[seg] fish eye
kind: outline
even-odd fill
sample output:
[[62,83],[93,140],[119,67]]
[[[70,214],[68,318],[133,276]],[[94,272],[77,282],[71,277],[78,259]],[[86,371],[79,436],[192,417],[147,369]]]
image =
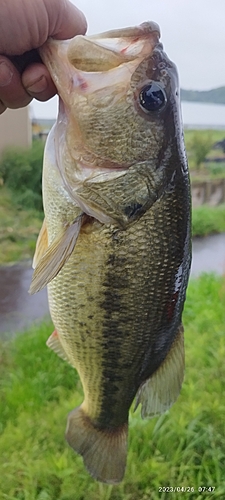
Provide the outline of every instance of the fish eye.
[[157,111],[164,107],[165,103],[166,105],[167,99],[166,94],[164,90],[158,82],[152,82],[145,86],[144,86],[139,95],[139,96],[140,105],[147,111]]

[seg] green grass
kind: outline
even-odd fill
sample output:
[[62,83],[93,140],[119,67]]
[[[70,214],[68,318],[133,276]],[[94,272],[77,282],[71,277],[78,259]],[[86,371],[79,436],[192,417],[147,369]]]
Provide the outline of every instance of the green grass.
[[[216,142],[221,141],[225,136],[225,131],[223,130],[209,129],[201,129],[197,131],[202,134],[203,137],[207,137],[207,139],[210,135],[210,138],[213,143]],[[185,129],[184,132],[185,143],[187,148],[188,148],[191,141],[192,141],[193,137],[196,133],[196,129]]]
[[[127,468],[124,480],[119,486],[102,485],[93,480],[85,470],[81,458],[70,450],[64,439],[67,413],[82,401],[82,390],[76,372],[47,348],[44,343],[52,330],[52,325],[46,324],[33,328],[1,346],[0,383],[0,472],[0,500],[152,500],[177,498],[196,500],[225,498],[225,399],[224,395],[225,373],[224,365],[225,351],[224,339],[225,327],[225,279],[203,274],[199,279],[190,282],[184,316],[186,347],[186,374],[181,394],[171,410],[157,419],[142,421],[138,410],[130,415],[129,447]],[[169,493],[165,492],[159,493],[159,487],[193,487],[196,492]],[[214,492],[198,493],[199,486],[216,487]]]
[[[224,155],[221,149],[213,149],[212,147],[214,143],[222,140],[225,136],[225,130],[193,130],[185,129],[184,132],[185,143],[188,159],[189,166],[191,177],[200,179],[200,180],[220,178],[224,178],[224,164],[219,165],[221,168],[218,169],[218,164],[208,163],[203,162],[204,157],[211,158],[224,156]],[[203,154],[202,162],[196,170],[196,141],[197,137],[200,142],[208,144],[208,151]]]
[[15,262],[19,260],[24,260],[32,258],[35,249],[36,241],[43,219],[43,214],[33,209],[23,209],[14,204],[12,192],[4,186],[5,187],[0,187],[0,265]]
[[205,164],[205,170],[207,171],[207,175],[208,175],[210,179],[220,179],[225,178],[225,155],[223,163],[217,163],[212,161],[208,163]]
[[[184,132],[185,145],[187,150],[188,154],[191,153],[191,145],[195,136],[196,136],[196,132],[202,136],[204,138],[208,140],[213,144],[213,143],[218,142],[224,139],[225,135],[225,131],[223,130],[206,129],[202,130],[190,129],[185,129]],[[211,155],[216,156],[220,156],[220,150],[216,149],[211,151]]]
[[205,205],[200,206],[193,209],[192,214],[192,232],[193,236],[205,236],[209,234],[225,232],[225,203],[217,206],[212,207]]
[[17,148],[13,147],[6,148],[2,153],[0,159],[0,177],[2,184],[11,190],[13,194],[12,201],[19,207],[30,209],[42,210],[42,191],[41,184],[44,146],[43,142],[39,140],[34,140],[32,143],[31,148],[26,149],[18,147]]

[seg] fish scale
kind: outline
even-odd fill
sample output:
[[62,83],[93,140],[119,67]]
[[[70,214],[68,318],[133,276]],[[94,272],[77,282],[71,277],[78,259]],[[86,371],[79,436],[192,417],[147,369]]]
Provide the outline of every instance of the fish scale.
[[191,261],[190,226],[190,186],[180,118],[177,70],[164,52],[159,40],[159,27],[149,22],[139,26],[93,37],[79,37],[67,42],[48,40],[41,50],[41,55],[52,76],[60,97],[59,117],[46,142],[43,171],[43,198],[45,218],[37,243],[31,292],[35,292],[47,285],[50,310],[55,329],[46,344],[77,370],[82,383],[84,399],[81,405],[70,412],[67,425],[66,438],[71,447],[83,456],[84,463],[91,475],[99,481],[115,484],[122,480],[126,463],[129,410],[136,395],[136,405],[141,404],[141,416],[151,418],[170,408],[179,395],[184,375],[184,355],[182,315]]
[[[71,359],[73,354],[73,365],[77,368],[81,378],[88,380],[89,393],[100,399],[97,387],[101,387],[105,380],[110,379],[119,372],[125,382],[118,400],[118,420],[108,425],[120,425],[121,411],[121,399],[126,399],[131,377],[136,381],[132,388],[131,395],[126,410],[127,414],[138,387],[151,373],[151,369],[141,380],[139,372],[135,372],[135,364],[138,371],[142,365],[140,359],[144,354],[149,343],[149,329],[151,333],[151,345],[155,340],[161,319],[158,309],[158,304],[165,308],[169,299],[174,281],[175,270],[179,265],[181,260],[180,251],[176,259],[176,246],[172,243],[168,247],[168,241],[164,234],[164,228],[173,232],[172,226],[177,224],[176,217],[171,221],[170,211],[168,211],[168,221],[165,217],[166,211],[165,206],[163,225],[158,222],[162,219],[160,202],[138,222],[125,231],[116,229],[111,226],[98,228],[96,232],[80,233],[74,252],[61,272],[49,286],[50,304],[52,319],[58,332],[65,332],[62,336],[62,342]],[[105,342],[108,357],[103,375],[101,377],[102,355],[105,360],[105,355],[100,353]],[[110,402],[110,396],[106,390],[108,406],[115,408],[115,395]],[[73,300],[73,309],[70,315],[64,310],[65,304],[70,304]],[[127,373],[127,363],[123,374],[124,362],[129,363],[129,355],[133,361],[130,365],[132,373]],[[96,352],[95,356],[100,360],[96,363],[91,350],[94,346]],[[176,196],[174,192],[168,197],[167,204],[171,206],[171,198]],[[145,315],[149,302],[151,302],[151,310]],[[51,300],[58,307],[54,310],[51,306]],[[155,245],[155,235],[157,235],[159,246]],[[98,421],[98,414],[91,417]],[[168,261],[173,264],[168,270]],[[139,251],[143,240],[143,251]],[[180,323],[180,315],[175,322]],[[56,300],[59,293],[61,301]],[[158,367],[153,365],[152,372]],[[112,344],[109,350],[109,338]],[[154,268],[154,275],[149,271]],[[137,351],[137,337],[139,341]],[[101,406],[105,406],[104,399]],[[96,401],[92,403],[96,408]],[[115,357],[110,355],[111,350]],[[80,360],[83,361],[80,369]],[[120,363],[115,362],[120,359]],[[96,371],[99,376],[95,376]]]

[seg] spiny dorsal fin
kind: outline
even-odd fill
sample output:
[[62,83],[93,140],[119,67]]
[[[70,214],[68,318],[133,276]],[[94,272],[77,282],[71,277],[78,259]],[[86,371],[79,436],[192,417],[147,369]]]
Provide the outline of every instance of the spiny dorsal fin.
[[29,293],[32,294],[36,293],[45,287],[52,279],[56,277],[69,258],[75,247],[82,223],[83,214],[79,215],[73,223],[64,227],[59,233],[50,245],[45,253],[38,263],[34,271],[30,288]]
[[61,358],[65,361],[71,364],[71,362],[61,342],[57,331],[55,329],[48,339],[46,343],[47,346],[51,349]]
[[164,412],[171,407],[179,395],[184,377],[184,349],[183,328],[181,324],[176,337],[172,345],[170,350],[161,366],[158,369],[140,388],[137,394],[135,409],[136,409],[140,402],[142,406],[141,412],[142,418],[152,418]]
[[36,244],[35,252],[32,265],[33,269],[35,269],[38,263],[41,259],[45,253],[48,247],[48,236],[46,222],[44,218],[43,222]]

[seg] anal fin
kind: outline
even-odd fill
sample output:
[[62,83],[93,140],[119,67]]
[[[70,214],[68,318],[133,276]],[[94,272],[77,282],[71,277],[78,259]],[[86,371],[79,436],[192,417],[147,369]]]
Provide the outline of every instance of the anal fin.
[[147,380],[144,383],[139,389],[137,395],[135,409],[141,403],[142,406],[141,413],[142,418],[152,418],[164,412],[170,408],[176,400],[179,395],[184,377],[184,347],[183,326],[181,325],[178,331],[175,339],[164,361],[153,375]]

